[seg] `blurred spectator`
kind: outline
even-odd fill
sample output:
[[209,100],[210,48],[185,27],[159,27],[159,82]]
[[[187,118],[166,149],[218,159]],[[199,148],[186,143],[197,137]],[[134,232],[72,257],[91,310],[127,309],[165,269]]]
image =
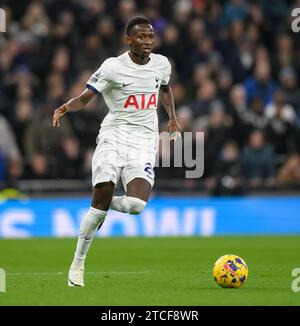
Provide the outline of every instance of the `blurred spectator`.
[[[85,106],[84,110],[77,112],[69,114],[68,116],[71,126],[71,128],[74,134],[80,141],[80,145],[83,150],[95,146],[96,137],[99,131],[100,126],[101,122],[106,114],[108,110],[106,106],[102,96],[98,96],[90,102]],[[67,95],[67,98],[72,98],[77,96],[77,94],[81,93],[86,82],[86,81],[90,76],[91,72],[83,71],[79,76],[77,80],[71,87]]]
[[249,111],[245,113],[245,114],[241,116],[243,122],[246,127],[248,132],[252,131],[254,129],[258,129],[262,130],[267,126],[268,120],[266,116],[265,116],[263,99],[260,97],[257,97],[253,98],[249,106]]
[[[245,38],[245,25],[243,21],[239,20],[236,20],[231,23],[229,30],[229,36],[225,38],[225,40],[221,42],[220,47],[223,53],[224,57],[224,63],[231,71],[235,82],[239,83],[243,81],[247,75],[253,59],[252,58],[250,53],[252,44],[244,43],[251,41]],[[249,61],[249,54],[250,56],[250,64]]]
[[227,26],[226,27],[236,20],[245,20],[247,17],[249,13],[249,7],[246,1],[244,0],[229,0],[225,5],[223,10],[222,21],[223,25]]
[[18,145],[23,155],[25,154],[24,143],[24,138],[26,130],[31,120],[34,113],[34,109],[32,104],[30,100],[25,99],[21,99],[16,103],[15,110],[15,115],[13,125],[13,127]]
[[161,35],[165,28],[167,24],[165,17],[163,17],[161,10],[160,12],[159,3],[161,1],[159,1],[157,6],[155,3],[149,3],[149,6],[146,6],[144,10],[144,14],[152,23],[152,25],[156,34],[159,36]]
[[243,85],[239,84],[236,84],[231,88],[230,93],[230,104],[232,107],[232,111],[239,112],[246,111],[247,109],[246,93],[245,88]]
[[221,17],[223,8],[220,2],[216,0],[211,0],[213,1],[205,2],[206,6],[205,19],[208,32],[209,30],[210,35],[218,35],[220,34],[221,26]]
[[91,0],[87,1],[81,1],[82,7],[83,5],[82,12],[80,15],[81,20],[80,22],[82,33],[85,36],[89,34],[94,32],[95,28],[100,17],[104,16],[106,8],[106,1],[102,0]]
[[279,117],[284,121],[294,124],[296,120],[296,115],[294,109],[291,105],[287,103],[287,98],[286,98],[284,93],[280,90],[279,90],[274,93],[272,98],[272,102],[266,106],[265,111],[265,113],[266,117],[270,120],[274,118],[275,117]]
[[215,52],[212,52],[208,59],[207,66],[209,70],[209,72],[213,80],[217,80],[220,72],[223,72],[223,77],[224,75],[225,72],[227,76],[230,76],[230,80],[232,83],[232,78],[230,70],[229,70],[222,66],[223,60],[222,55],[217,51],[213,51]]
[[23,18],[22,23],[25,29],[33,34],[37,36],[47,36],[49,32],[50,25],[50,21],[48,17],[43,3],[35,1],[30,4],[29,5],[27,9]]
[[77,51],[75,59],[75,64],[77,71],[88,70],[92,70],[92,71],[96,70],[99,65],[109,56],[109,53],[103,45],[102,40],[100,36],[96,34],[89,34],[85,39],[83,47]]
[[239,84],[235,84],[230,91],[229,98],[228,111],[233,120],[233,137],[238,143],[241,148],[244,145],[246,137],[247,132],[245,128],[243,120],[245,114],[247,114],[248,109],[246,101],[246,95],[244,86]]
[[222,102],[218,102],[216,101],[211,104],[210,112],[207,123],[207,126],[205,130],[205,165],[206,169],[205,174],[210,176],[212,173],[212,166],[211,162],[215,162],[218,158],[220,151],[222,148],[224,143],[229,139],[231,139],[232,133],[232,120],[226,114]]
[[293,45],[293,41],[290,35],[284,34],[285,35],[280,35],[277,39],[277,50],[276,52],[274,66],[277,71],[279,71],[284,68],[295,66],[297,63],[297,58],[295,54],[295,50]]
[[254,98],[248,107],[246,103],[245,91],[243,86],[239,85],[232,89],[231,100],[233,104],[232,106],[231,113],[233,115],[234,123],[235,140],[236,138],[241,147],[246,143],[250,133],[255,129],[264,130],[268,124],[268,120],[265,115],[264,110],[264,105],[263,101],[260,97]]
[[190,19],[192,10],[192,3],[191,1],[181,0],[171,1],[172,5],[172,18],[174,21],[176,26],[182,30],[183,31],[186,29]]
[[66,84],[64,80],[63,74],[53,72],[53,73],[49,74],[47,79],[46,82],[46,88],[44,96],[45,100],[45,102],[52,103],[53,103],[53,107],[58,105],[64,100],[64,96],[66,88]]
[[232,81],[233,83],[231,72],[227,69],[220,69],[216,70],[217,85],[218,91],[217,89],[218,98],[224,103],[226,108],[228,107],[230,102],[229,98],[230,94],[230,90],[232,86]]
[[283,69],[279,72],[279,77],[281,89],[284,93],[285,97],[293,107],[298,116],[298,120],[300,117],[300,91],[298,86],[297,88],[297,77],[296,72],[292,67],[288,67]]
[[83,160],[81,155],[79,143],[78,139],[72,137],[68,137],[62,140],[62,152],[60,156],[59,176],[64,179],[78,179],[83,178],[84,175],[82,170]]
[[271,68],[269,64],[265,62],[256,63],[254,76],[246,80],[244,84],[246,89],[247,100],[249,104],[255,97],[260,97],[263,99],[265,106],[271,102],[272,96],[275,91],[277,87],[275,83],[271,78]]
[[183,132],[188,131],[192,131],[193,115],[192,110],[187,106],[179,106],[177,110],[177,117],[179,125],[180,125]]
[[196,96],[198,88],[209,80],[210,74],[209,67],[205,64],[198,64],[194,69],[192,77],[189,81],[187,88],[188,95],[190,99],[194,99]]
[[184,85],[178,82],[173,82],[172,85],[172,89],[174,101],[175,106],[178,107],[186,103],[185,89]]
[[[28,100],[33,101],[38,99],[39,87],[38,79],[36,77],[30,70],[26,65],[18,65],[15,70],[13,74],[4,82],[4,90],[7,97],[8,105],[9,103],[9,108],[14,105],[17,99]],[[8,117],[9,121],[13,121],[13,117],[14,115],[13,110],[9,109],[7,119]]]
[[[102,49],[104,49],[108,52],[107,57],[114,56],[116,52],[117,54],[118,44],[118,35],[116,34],[115,27],[112,17],[108,16],[104,16],[100,18],[97,24],[97,33],[101,36],[103,47],[102,45]],[[94,70],[97,65],[93,67],[93,71]]]
[[55,51],[51,64],[51,68],[54,73],[61,74],[65,74],[69,72],[70,68],[70,55],[68,49],[65,47],[60,47]]
[[287,1],[280,1],[272,2],[271,6],[270,4],[271,3],[267,0],[260,0],[260,1],[262,8],[263,14],[265,18],[267,24],[271,24],[272,27],[274,27],[274,32],[276,32],[278,28],[282,27],[281,26],[282,18],[287,15],[286,14],[288,8],[287,5]]
[[121,0],[117,2],[118,8],[118,14],[116,15],[115,24],[116,28],[119,33],[122,33],[126,24],[129,19],[133,17],[136,12],[136,2],[132,0]]
[[49,160],[46,155],[42,153],[37,152],[30,156],[30,166],[28,170],[27,171],[26,177],[30,179],[48,179],[54,176],[50,174],[49,167],[49,163],[48,165]]
[[268,120],[268,125],[266,129],[268,137],[268,139],[272,142],[275,153],[280,154],[286,154],[289,152],[296,150],[297,137],[297,133],[295,124],[296,120],[296,115],[292,106],[286,103],[286,99],[284,93],[281,91],[277,91],[273,97],[273,102],[265,108],[265,114]]
[[212,80],[207,80],[198,88],[197,93],[196,101],[193,101],[190,106],[191,106],[193,113],[194,117],[196,118],[200,117],[202,118],[206,118],[209,113],[209,109],[212,102],[216,100],[216,87],[215,82],[211,81]]
[[92,164],[92,160],[94,152],[94,148],[86,150],[84,154],[83,172],[85,180],[90,180],[92,176],[92,169],[91,171]]
[[193,51],[196,47],[202,40],[205,37],[206,29],[204,22],[204,21],[198,18],[194,17],[189,23],[188,28],[188,42],[187,46],[189,50]]
[[[59,174],[59,170],[61,147],[64,139],[72,134],[72,132],[67,116],[61,124],[60,128],[56,129],[52,128],[52,115],[53,109],[49,105],[45,104],[34,116],[25,133],[25,149],[26,155],[31,165],[31,167],[34,171],[35,158],[38,154],[45,157],[48,162],[51,177],[55,177]],[[39,163],[41,160],[39,155],[38,157],[38,166],[43,165]]]
[[239,195],[243,193],[243,189],[242,185],[243,177],[242,164],[240,158],[239,149],[236,143],[232,141],[228,141],[230,142],[225,143],[223,147],[220,155],[220,159],[215,162],[213,170],[212,177],[207,179],[207,185],[211,190],[214,195]]
[[180,65],[182,61],[182,58],[184,54],[184,48],[177,45],[180,42],[179,35],[180,37],[178,28],[174,25],[167,25],[163,31],[162,38],[162,43],[159,49],[158,49],[160,53],[170,58],[174,61],[177,70],[181,69],[180,68]]
[[13,132],[10,127],[7,121],[4,117],[0,115],[0,181],[8,182],[12,182],[22,174],[22,166],[21,155],[14,136]]
[[274,185],[274,178],[275,174],[274,165],[274,160],[272,147],[265,141],[265,137],[262,131],[256,130],[250,134],[249,141],[248,145],[244,149],[242,154],[242,158],[244,173],[250,187],[257,188],[263,186],[270,186]]
[[278,182],[281,187],[289,188],[294,187],[298,188],[299,190],[300,184],[300,154],[298,153],[292,153],[282,167],[279,169],[278,174]]
[[262,45],[258,45],[255,51],[255,62],[258,63],[262,63],[269,64],[270,60],[270,55],[266,47]]
[[202,63],[207,63],[212,56],[214,53],[215,55],[213,40],[208,37],[204,37],[201,41],[201,42],[197,44],[196,48],[188,54],[184,69],[185,69],[186,73],[187,76],[192,75],[191,74],[197,64]]

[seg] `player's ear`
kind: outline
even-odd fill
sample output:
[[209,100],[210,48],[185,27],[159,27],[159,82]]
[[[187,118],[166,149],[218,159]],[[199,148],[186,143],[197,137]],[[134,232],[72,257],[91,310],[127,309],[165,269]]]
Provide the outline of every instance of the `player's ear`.
[[125,37],[125,41],[128,46],[131,46],[132,42],[131,38],[129,37],[131,36],[126,35]]

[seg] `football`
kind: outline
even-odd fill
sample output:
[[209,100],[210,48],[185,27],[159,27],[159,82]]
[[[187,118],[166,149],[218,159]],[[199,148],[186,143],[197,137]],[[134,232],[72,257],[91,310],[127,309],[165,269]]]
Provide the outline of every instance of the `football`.
[[213,276],[216,283],[220,286],[224,288],[238,288],[242,286],[245,282],[248,276],[248,268],[244,260],[238,256],[230,254],[220,257],[215,263],[213,269]]

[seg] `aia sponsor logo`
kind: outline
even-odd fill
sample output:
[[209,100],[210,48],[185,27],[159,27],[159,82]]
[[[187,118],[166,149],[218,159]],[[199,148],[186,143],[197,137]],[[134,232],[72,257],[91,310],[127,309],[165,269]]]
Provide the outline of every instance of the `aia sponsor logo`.
[[124,105],[124,109],[131,108],[138,109],[136,110],[142,109],[140,110],[147,109],[156,109],[157,105],[157,94],[155,93],[151,94],[130,95],[127,99]]

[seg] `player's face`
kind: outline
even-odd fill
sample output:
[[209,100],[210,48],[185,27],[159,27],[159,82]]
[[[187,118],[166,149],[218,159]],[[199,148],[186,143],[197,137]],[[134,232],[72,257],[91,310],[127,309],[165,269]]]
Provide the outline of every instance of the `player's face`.
[[127,36],[127,42],[130,47],[132,51],[139,55],[144,56],[149,56],[152,50],[154,42],[154,38],[155,38],[153,29],[151,25],[147,24],[138,24],[140,25],[135,25],[132,29],[129,36]]

